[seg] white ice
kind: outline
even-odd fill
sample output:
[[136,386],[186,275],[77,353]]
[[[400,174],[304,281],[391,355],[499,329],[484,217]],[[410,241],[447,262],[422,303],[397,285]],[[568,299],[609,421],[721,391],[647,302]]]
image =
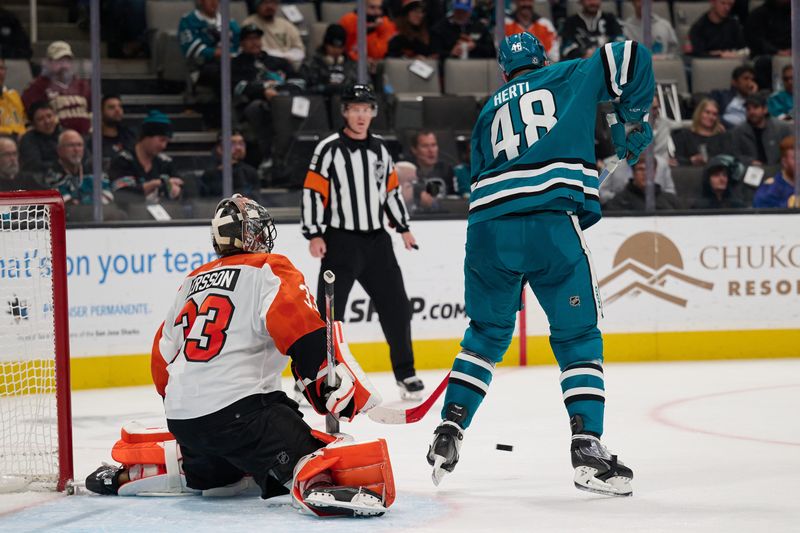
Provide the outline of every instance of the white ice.
[[[557,367],[502,368],[496,374],[489,393],[465,438],[460,465],[435,489],[424,456],[438,418],[438,407],[419,423],[403,426],[382,426],[365,419],[342,428],[359,438],[387,437],[397,485],[397,501],[385,518],[354,520],[321,520],[297,514],[286,498],[263,501],[255,496],[216,500],[201,497],[137,498],[35,494],[0,495],[0,531],[137,531],[324,532],[447,531],[672,532],[708,532],[800,532],[800,500],[795,491],[800,468],[800,425],[797,414],[800,385],[800,359],[760,361],[621,364],[606,365],[607,410],[604,442],[636,471],[632,498],[603,497],[575,490],[569,460],[569,428],[561,399]],[[161,418],[160,400],[150,387],[75,392],[73,398],[76,478],[82,479],[103,461],[110,461],[110,449],[123,422],[133,419],[151,423]],[[391,375],[374,373],[373,380],[392,405],[400,406]],[[429,391],[442,379],[444,371],[421,372]],[[306,417],[314,427],[323,428],[323,419],[306,409]],[[498,443],[513,445],[513,453],[495,450]]]

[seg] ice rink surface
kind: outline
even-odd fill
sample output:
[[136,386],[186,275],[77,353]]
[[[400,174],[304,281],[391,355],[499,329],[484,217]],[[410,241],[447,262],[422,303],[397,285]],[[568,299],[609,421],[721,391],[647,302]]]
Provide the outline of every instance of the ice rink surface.
[[[264,501],[256,497],[213,499],[197,497],[131,498],[26,493],[0,496],[0,531],[122,531],[335,532],[442,531],[631,532],[800,532],[800,499],[795,488],[800,470],[800,424],[797,413],[800,390],[800,359],[758,361],[619,364],[606,365],[606,430],[603,442],[635,471],[633,498],[604,497],[575,490],[569,460],[569,430],[555,366],[499,369],[478,415],[466,434],[458,467],[435,489],[424,456],[438,418],[438,406],[419,424],[383,427],[365,418],[341,429],[359,438],[387,438],[396,477],[397,501],[383,518],[320,520],[296,513],[286,497]],[[75,392],[73,396],[75,474],[80,480],[110,457],[110,450],[124,421],[135,419],[152,425],[162,418],[160,400],[150,387]],[[389,374],[372,374],[373,380],[391,406],[402,407]],[[430,392],[443,377],[444,371],[421,372]],[[310,424],[322,430],[324,420],[309,410],[304,411]],[[498,443],[513,445],[513,453],[495,450]]]

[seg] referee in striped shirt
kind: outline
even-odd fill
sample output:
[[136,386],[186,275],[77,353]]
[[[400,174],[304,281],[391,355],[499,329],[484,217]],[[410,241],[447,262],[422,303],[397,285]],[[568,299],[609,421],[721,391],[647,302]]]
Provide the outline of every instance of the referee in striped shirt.
[[415,374],[411,337],[411,307],[405,290],[401,272],[393,250],[391,237],[384,228],[383,214],[401,235],[406,249],[418,248],[415,239],[408,227],[408,216],[390,154],[382,139],[369,133],[369,126],[377,111],[377,101],[371,87],[355,83],[345,88],[342,95],[342,111],[345,121],[343,129],[322,140],[315,149],[304,185],[302,208],[302,231],[309,242],[311,256],[322,259],[318,284],[318,302],[324,301],[324,283],[322,275],[325,270],[333,271],[337,279],[334,287],[335,319],[343,319],[348,296],[355,281],[359,282],[371,299],[378,313],[381,326],[390,347],[390,356],[397,383],[403,399],[420,399],[424,384]]

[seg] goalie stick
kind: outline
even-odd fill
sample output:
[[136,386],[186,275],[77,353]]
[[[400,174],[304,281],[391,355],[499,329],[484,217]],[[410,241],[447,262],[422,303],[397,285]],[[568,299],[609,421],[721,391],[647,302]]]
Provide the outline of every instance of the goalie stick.
[[433,392],[430,397],[418,406],[406,409],[394,409],[382,406],[377,406],[370,409],[366,414],[372,420],[379,423],[388,424],[408,424],[417,422],[425,416],[444,391],[448,383],[450,372],[448,372],[446,376]]
[[[323,274],[325,285],[326,334],[327,364],[327,384],[332,388],[336,386],[335,377],[335,361],[333,337],[334,289],[335,276],[332,271],[326,270]],[[339,421],[331,414],[325,415],[326,431],[329,434],[334,434],[339,432]]]

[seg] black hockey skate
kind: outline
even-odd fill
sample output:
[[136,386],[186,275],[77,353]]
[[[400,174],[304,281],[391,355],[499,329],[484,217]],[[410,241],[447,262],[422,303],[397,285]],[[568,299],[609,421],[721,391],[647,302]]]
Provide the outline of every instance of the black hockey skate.
[[[632,470],[619,461],[616,455],[611,454],[595,435],[577,432],[572,436],[571,449],[571,458],[572,464],[575,469],[574,482],[576,488],[587,491],[606,495],[619,496],[631,496],[633,492],[631,484],[633,477]],[[574,430],[582,431],[583,427],[582,421],[579,416],[575,416],[571,422]]]
[[463,430],[461,425],[467,416],[464,407],[457,404],[449,404],[446,417],[434,431],[435,436],[427,455],[427,461],[433,467],[432,478],[434,485],[438,486],[446,473],[452,472],[458,462],[460,449],[463,438]]
[[103,465],[97,469],[87,477],[85,483],[86,489],[92,492],[103,495],[117,495],[120,486],[119,477],[124,470],[120,467],[103,463]]
[[387,510],[380,495],[362,487],[354,487],[337,486],[333,487],[320,487],[308,489],[304,495],[304,500],[307,505],[317,511],[329,516],[370,517],[383,515]]
[[422,397],[421,393],[424,389],[424,385],[421,379],[415,375],[402,379],[396,382],[400,390],[400,395],[402,400],[413,401],[420,401]]

